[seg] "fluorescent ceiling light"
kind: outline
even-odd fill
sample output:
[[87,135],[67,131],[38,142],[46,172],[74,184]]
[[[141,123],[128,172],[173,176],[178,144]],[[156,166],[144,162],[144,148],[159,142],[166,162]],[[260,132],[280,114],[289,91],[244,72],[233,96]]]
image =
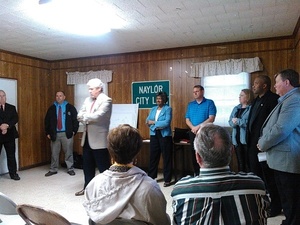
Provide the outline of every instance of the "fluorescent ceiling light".
[[52,0],[45,4],[38,4],[38,2],[29,10],[29,14],[32,18],[49,27],[50,28],[73,34],[88,36],[96,36],[107,33],[111,31],[111,29],[117,29],[123,27],[124,23],[124,20],[114,14],[110,8],[105,5],[99,3],[94,0]]

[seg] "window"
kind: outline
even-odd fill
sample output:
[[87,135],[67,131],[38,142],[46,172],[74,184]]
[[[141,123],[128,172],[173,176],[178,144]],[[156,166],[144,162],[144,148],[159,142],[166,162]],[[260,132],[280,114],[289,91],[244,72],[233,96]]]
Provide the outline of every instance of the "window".
[[246,88],[250,88],[250,74],[243,72],[238,74],[226,75],[206,76],[201,79],[201,84],[205,90],[204,95],[205,97],[214,101],[217,108],[217,113],[216,118],[214,123],[221,126],[227,127],[229,126],[228,121],[230,115],[234,107],[239,104],[239,95],[241,90]]

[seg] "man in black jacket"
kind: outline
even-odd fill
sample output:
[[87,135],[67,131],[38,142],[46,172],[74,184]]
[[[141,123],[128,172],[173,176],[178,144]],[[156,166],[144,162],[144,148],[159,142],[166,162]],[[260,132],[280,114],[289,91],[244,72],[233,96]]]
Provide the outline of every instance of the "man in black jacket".
[[15,125],[18,121],[18,115],[15,106],[10,104],[6,103],[6,93],[2,90],[0,90],[0,153],[1,155],[2,146],[4,146],[6,152],[8,169],[11,179],[16,180],[20,180],[20,179],[19,175],[15,172],[17,171],[17,166],[15,154],[16,150],[15,139],[18,138],[18,133],[16,129]]
[[62,148],[65,154],[65,161],[69,175],[75,175],[73,164],[74,163],[73,156],[73,137],[77,132],[79,127],[79,123],[77,119],[77,112],[76,108],[65,100],[66,97],[63,91],[58,91],[56,94],[56,100],[53,105],[50,106],[47,112],[45,119],[45,129],[47,138],[51,140],[51,153],[52,151],[50,171],[44,175],[49,176],[57,174],[59,162],[59,155],[62,145]]
[[264,75],[260,75],[255,78],[254,83],[252,87],[253,92],[257,96],[253,102],[250,111],[248,121],[247,131],[248,159],[248,166],[249,170],[261,178],[265,182],[266,188],[270,195],[271,199],[271,210],[269,215],[272,217],[280,214],[282,209],[278,191],[276,185],[273,170],[269,168],[264,158],[260,162],[258,158],[258,153],[260,153],[257,147],[258,140],[261,134],[261,128],[265,120],[273,109],[277,104],[277,100],[279,96],[271,91],[271,80],[268,76]]

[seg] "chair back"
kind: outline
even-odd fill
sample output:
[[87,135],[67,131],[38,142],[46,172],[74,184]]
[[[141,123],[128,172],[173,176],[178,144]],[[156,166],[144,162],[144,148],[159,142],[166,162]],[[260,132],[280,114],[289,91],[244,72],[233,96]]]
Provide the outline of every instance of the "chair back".
[[4,194],[0,192],[0,214],[7,215],[18,215],[16,208],[17,205],[8,197]]
[[176,126],[174,130],[173,141],[175,143],[181,143],[179,142],[183,141],[187,143],[189,143],[190,139],[189,134],[189,129],[181,128],[176,128]]
[[51,210],[49,210],[36,206],[34,206],[26,204],[20,204],[22,205],[17,205],[17,211],[22,218],[26,223],[26,225],[33,225],[31,224],[40,225],[71,225],[71,223],[61,215]]
[[[111,222],[105,225],[151,225],[153,224],[149,223],[143,221],[127,219],[122,218],[118,218],[116,219]],[[97,223],[93,222],[90,218],[89,220],[89,225],[97,225]]]

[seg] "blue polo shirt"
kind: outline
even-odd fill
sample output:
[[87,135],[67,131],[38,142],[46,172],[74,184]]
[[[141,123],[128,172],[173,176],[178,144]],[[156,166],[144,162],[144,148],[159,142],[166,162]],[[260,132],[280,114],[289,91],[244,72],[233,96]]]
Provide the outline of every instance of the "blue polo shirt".
[[217,110],[215,105],[213,101],[209,99],[203,98],[202,102],[199,105],[196,100],[193,101],[188,104],[186,113],[185,118],[188,118],[194,127],[195,126],[196,126],[203,122],[209,118],[209,116],[216,116]]

